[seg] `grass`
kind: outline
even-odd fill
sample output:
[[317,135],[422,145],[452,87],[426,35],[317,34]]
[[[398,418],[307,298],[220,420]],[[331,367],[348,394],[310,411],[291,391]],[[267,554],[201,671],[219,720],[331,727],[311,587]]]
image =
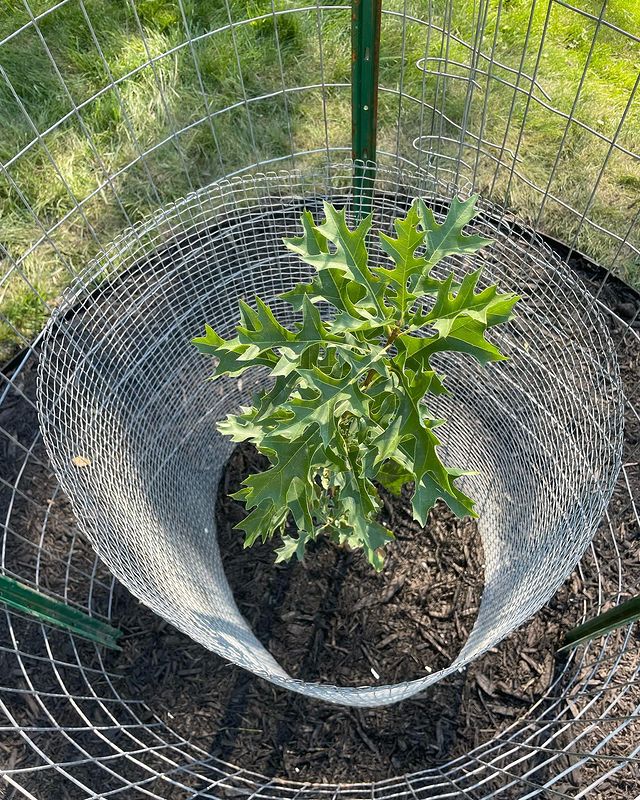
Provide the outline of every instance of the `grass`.
[[[0,46],[0,62],[20,102],[0,76],[0,162],[12,162],[5,177],[0,173],[0,254],[7,252],[0,289],[0,362],[33,337],[62,290],[102,244],[158,206],[249,164],[304,149],[351,145],[349,87],[330,88],[325,92],[326,126],[321,93],[316,87],[282,96],[281,88],[319,84],[322,64],[326,84],[350,83],[349,11],[337,8],[268,16],[296,6],[288,0],[230,0],[233,20],[269,16],[207,37],[206,33],[228,24],[228,11],[222,0],[183,0],[193,47],[179,47],[186,39],[178,0],[137,0],[135,8],[123,0],[71,0],[40,19],[37,31],[18,0],[0,0],[0,40],[27,24],[18,35]],[[595,224],[624,238],[640,208],[640,160],[609,147],[582,126],[586,125],[635,154],[640,153],[640,93],[627,110],[626,123],[617,130],[640,70],[640,44],[609,27],[599,28],[596,46],[590,54],[596,21],[554,2],[547,20],[547,0],[537,0],[522,70],[533,74],[545,24],[547,29],[537,69],[538,88],[528,102],[529,82],[522,80],[523,93],[479,74],[471,97],[466,79],[450,78],[446,83],[414,66],[425,54],[426,26],[410,23],[403,34],[399,16],[384,17],[381,62],[381,86],[379,148],[423,161],[411,144],[420,131],[439,137],[438,151],[455,158],[460,148],[443,140],[460,136],[455,124],[466,118],[469,131],[482,131],[486,156],[464,147],[462,153],[484,194],[493,189],[531,223],[577,246],[633,284],[640,285],[640,264],[634,251],[592,225],[578,225],[583,212]],[[512,82],[514,74],[499,64],[518,70],[530,13],[530,0],[504,0],[499,21],[491,75]],[[469,48],[431,28],[428,56],[469,65]],[[640,31],[640,7],[635,0],[611,1],[604,20],[627,31]],[[455,0],[449,28],[463,42],[474,41],[474,0]],[[494,164],[503,140],[508,151],[518,149],[517,178]],[[496,3],[491,3],[482,31],[483,51],[490,54],[496,26]],[[406,98],[397,114],[400,82],[404,93],[439,108],[449,121]],[[597,17],[601,8],[598,0],[575,0],[574,6]],[[542,194],[527,182],[573,206],[577,215],[550,197],[541,207]],[[46,230],[69,214],[68,219],[25,257]],[[443,23],[447,3],[434,1],[434,21]],[[470,67],[448,64],[448,74],[468,78]],[[35,15],[54,5],[52,0],[30,3]],[[384,7],[403,11],[405,0],[390,0]],[[425,6],[417,1],[407,12],[419,17]],[[575,118],[571,124],[537,100]],[[242,101],[271,93],[272,97],[245,105]],[[588,66],[578,100],[576,95],[587,60]],[[77,200],[85,200],[81,214],[75,213]],[[24,278],[11,266],[18,258]],[[44,135],[33,147],[34,129]],[[154,56],[153,68],[138,69]],[[638,230],[628,236],[638,246]]]

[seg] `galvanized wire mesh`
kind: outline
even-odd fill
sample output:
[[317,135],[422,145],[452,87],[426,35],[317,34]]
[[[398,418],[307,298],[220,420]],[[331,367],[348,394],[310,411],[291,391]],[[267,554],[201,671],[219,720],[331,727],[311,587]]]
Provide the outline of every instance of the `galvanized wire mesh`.
[[[480,232],[496,240],[489,251],[456,264],[458,275],[482,266],[485,286],[491,283],[524,296],[517,321],[499,336],[500,349],[512,359],[507,365],[484,371],[459,357],[439,357],[453,396],[430,403],[434,413],[450,421],[442,436],[445,460],[480,472],[466,482],[478,505],[486,565],[484,594],[478,619],[465,647],[450,667],[408,684],[354,688],[305,684],[290,678],[261,645],[237,609],[225,577],[217,545],[213,498],[232,446],[214,424],[247,403],[266,378],[224,380],[212,388],[204,379],[210,367],[189,344],[208,319],[229,337],[237,319],[237,299],[259,296],[272,306],[277,296],[310,277],[309,269],[283,247],[282,238],[296,234],[303,208],[320,213],[322,196],[346,207],[351,223],[351,163],[316,177],[307,172],[218,184],[179,203],[121,237],[97,263],[90,266],[55,311],[42,344],[39,396],[41,429],[52,464],[86,535],[109,568],[135,595],[185,633],[226,658],[279,685],[324,700],[355,705],[380,705],[406,698],[460,668],[501,640],[546,602],[578,562],[606,508],[621,464],[622,400],[613,347],[590,295],[583,291],[548,248],[492,207],[485,208]],[[449,200],[436,183],[380,169],[373,201],[375,227],[392,234],[394,221],[420,195],[437,209]],[[294,316],[281,301],[276,307],[282,323],[291,326]],[[382,267],[386,259],[371,241],[373,260]],[[91,463],[76,467],[78,456]]]
[[[85,266],[102,249],[101,270],[113,276],[125,243],[133,260],[171,242],[155,237],[172,217],[176,230],[163,229],[180,253],[204,242],[188,243],[204,194],[169,212],[167,204],[219,178],[280,168],[290,171],[274,182],[296,188],[289,205],[334,190],[329,174],[319,182],[317,172],[349,155],[349,63],[338,32],[347,30],[350,6],[318,3],[197,4],[180,0],[166,12],[163,29],[150,23],[145,3],[121,3],[121,49],[107,26],[108,10],[77,0],[15,4],[0,17],[0,195],[12,203],[3,215],[0,250],[3,260],[1,326],[3,359],[15,356],[3,375],[0,396],[2,571],[106,620],[111,617],[114,581],[76,526],[37,431],[33,380],[41,343],[38,335],[63,286],[79,276],[89,281]],[[534,2],[516,30],[507,30],[508,4],[384,2],[380,164],[428,176],[417,188],[447,196],[443,181],[482,191],[484,198],[515,207],[522,218],[573,247],[588,251],[604,268],[597,278],[596,301],[621,332],[618,343],[637,339],[638,309],[605,308],[618,291],[611,274],[631,276],[640,251],[634,178],[640,163],[630,132],[638,123],[637,80],[595,120],[582,101],[598,88],[595,67],[600,53],[617,51],[633,64],[640,47],[633,20],[612,3]],[[558,670],[544,697],[466,756],[404,777],[351,786],[297,784],[221,762],[165,725],[148,705],[124,691],[121,677],[97,647],[3,611],[0,753],[9,796],[109,797],[438,798],[638,796],[639,656],[634,627],[579,650]],[[604,414],[605,396],[593,397],[593,388],[615,380],[607,337],[590,303],[561,266],[508,217],[483,220],[514,243],[513,257],[499,260],[502,271],[513,261],[549,278],[544,297],[556,304],[558,287],[568,287],[585,347],[566,348],[559,363],[600,364],[573,377],[592,405],[580,406],[581,419]],[[594,589],[585,617],[638,587],[640,574],[613,520],[623,518],[630,531],[640,527],[637,505],[638,441],[626,438],[622,467],[608,512],[578,570]],[[569,19],[587,47],[571,77],[554,83],[554,21]],[[570,464],[584,486],[608,488],[605,475],[580,474],[580,463],[602,459],[614,441],[603,427],[580,462]],[[165,262],[159,262],[163,285],[141,283],[144,294],[130,297],[124,312],[131,318],[147,289],[165,301],[173,290]],[[534,369],[538,387],[546,385],[566,413],[577,405],[560,381],[550,382]],[[64,39],[82,53],[90,81],[75,73],[55,31],[66,31]],[[625,414],[632,427],[638,420],[638,380],[626,375]],[[412,181],[394,175],[382,218],[398,206]],[[109,303],[95,285],[77,286],[74,296],[99,310]],[[126,136],[117,148],[108,126],[97,132],[93,112],[112,116]],[[118,232],[162,206],[159,217],[110,247]],[[239,209],[239,186],[257,187],[254,179],[212,190]],[[576,175],[571,156],[579,148],[593,152],[590,169]],[[554,147],[545,153],[535,140],[542,124],[554,126]],[[581,506],[583,533],[596,518],[599,494]],[[587,533],[566,552],[566,570],[587,541]],[[261,181],[262,213],[275,213],[267,188]],[[72,338],[74,321],[58,316],[58,330]],[[603,564],[598,554],[605,538],[616,557]],[[132,468],[162,469],[142,454]],[[46,501],[32,484],[46,474]],[[88,304],[76,313],[87,336]],[[536,452],[541,466],[560,454]],[[451,448],[465,437],[450,426]],[[29,303],[29,315],[16,313],[19,303]],[[43,272],[55,276],[52,286],[42,284]],[[505,279],[524,278],[517,268]],[[521,469],[521,493],[529,476]],[[174,333],[184,323],[173,315]],[[512,456],[528,463],[529,452]],[[547,355],[559,353],[552,339]],[[152,498],[139,496],[144,510]]]

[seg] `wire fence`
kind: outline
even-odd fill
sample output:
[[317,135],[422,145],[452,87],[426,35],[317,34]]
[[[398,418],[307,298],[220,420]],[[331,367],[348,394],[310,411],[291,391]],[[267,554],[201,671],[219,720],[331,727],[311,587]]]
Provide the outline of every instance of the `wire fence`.
[[[350,154],[350,6],[322,2],[299,6],[285,0],[202,3],[186,0],[157,5],[129,0],[113,7],[71,0],[14,3],[0,15],[0,254],[1,260],[0,356],[7,365],[0,386],[2,572],[110,621],[115,581],[86,541],[52,468],[36,421],[36,367],[42,344],[41,331],[67,285],[76,281],[62,308],[86,319],[101,284],[91,259],[101,253],[102,271],[114,279],[123,247],[147,255],[176,239],[177,230],[162,229],[168,205],[223,178],[237,188],[226,198],[228,212],[239,205],[240,186],[254,187],[267,172],[297,199],[323,188],[349,190],[349,171],[340,166]],[[636,10],[624,4],[534,0],[530,3],[384,0],[380,73],[379,162],[382,175],[426,175],[431,185],[456,185],[516,213],[518,219],[562,242],[566,261],[580,250],[592,259],[591,288],[619,352],[639,338],[640,305],[617,278],[638,285],[640,242],[640,107],[638,101],[640,37]],[[387,798],[594,797],[640,794],[638,715],[640,658],[634,627],[579,649],[557,670],[545,696],[468,755],[426,770],[369,785],[297,784],[226,764],[171,729],[147,704],[123,691],[121,675],[98,647],[3,610],[0,747],[9,797]],[[627,436],[611,504],[578,570],[593,591],[585,617],[637,587],[640,576],[627,541],[640,526],[637,494],[640,454],[637,374],[622,374]],[[203,221],[193,196],[178,205],[180,235],[191,236]],[[608,332],[604,329],[581,354],[606,364]],[[545,285],[549,299],[563,270],[538,242],[534,255],[556,271]],[[122,305],[131,315],[145,289],[123,288]],[[168,283],[156,297],[172,303],[168,331],[181,321]],[[516,252],[532,248],[519,227],[506,233]],[[608,485],[590,498],[594,524]],[[595,377],[583,366],[572,374],[583,387]],[[86,403],[86,386],[72,381],[69,390]],[[587,416],[599,413],[575,398],[575,411]],[[146,393],[133,374],[130,389]],[[141,450],[149,469],[161,466]],[[89,333],[100,339],[102,318]],[[252,237],[245,231],[239,238],[249,249]]]

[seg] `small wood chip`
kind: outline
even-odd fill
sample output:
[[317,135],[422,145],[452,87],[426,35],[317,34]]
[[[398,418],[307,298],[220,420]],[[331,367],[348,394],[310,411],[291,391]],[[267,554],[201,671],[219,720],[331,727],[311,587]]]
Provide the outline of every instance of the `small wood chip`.
[[517,716],[517,712],[513,708],[502,705],[495,705],[494,704],[490,705],[491,711],[501,716],[509,717],[513,717]]
[[541,675],[544,669],[538,664],[524,651],[520,653],[520,657],[537,675]]
[[496,692],[495,691],[494,684],[482,673],[476,673],[476,681],[481,690],[486,694],[491,697],[495,697]]
[[402,575],[396,580],[391,583],[382,596],[378,597],[370,594],[366,595],[353,606],[353,612],[355,612],[371,607],[388,603],[402,588],[406,580],[406,575]]
[[496,687],[503,695],[512,699],[518,702],[529,704],[532,699],[515,690],[503,681],[499,681],[496,685]]

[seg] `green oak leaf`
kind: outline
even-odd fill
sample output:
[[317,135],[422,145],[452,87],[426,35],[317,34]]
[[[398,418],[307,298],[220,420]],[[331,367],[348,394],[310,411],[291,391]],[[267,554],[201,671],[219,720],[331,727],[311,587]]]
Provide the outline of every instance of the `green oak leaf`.
[[489,327],[507,321],[518,298],[514,293],[498,293],[496,286],[489,286],[478,292],[474,292],[481,275],[481,269],[466,274],[456,290],[452,290],[453,279],[451,275],[439,287],[434,305],[426,315],[415,315],[413,324],[428,324],[438,330],[442,335],[446,334],[447,324],[462,314],[473,318]]
[[270,434],[261,439],[259,450],[269,457],[273,464],[271,468],[261,473],[251,475],[244,480],[241,496],[249,509],[258,506],[269,500],[278,508],[287,507],[287,496],[293,477],[300,478],[305,484],[311,484],[311,467],[315,453],[321,442],[320,430],[316,424],[306,429],[300,437],[292,441],[275,434]]
[[305,297],[314,303],[325,302],[354,319],[364,319],[368,318],[365,311],[355,305],[366,295],[366,289],[345,276],[341,270],[336,268],[325,268],[316,274],[310,283],[297,284],[293,289],[281,295],[282,299],[290,303],[295,310],[302,310],[302,305]]
[[463,202],[457,197],[453,198],[443,223],[438,223],[433,212],[421,198],[417,200],[417,209],[423,229],[426,233],[427,245],[425,256],[427,264],[425,270],[427,274],[441,261],[447,256],[473,253],[491,244],[492,240],[476,235],[463,234],[462,230],[476,215],[475,205],[479,196],[475,195]]
[[390,458],[382,463],[375,477],[378,482],[394,495],[400,496],[404,486],[413,480],[413,473],[408,470],[404,465],[394,458]]
[[403,390],[399,397],[400,403],[397,413],[401,420],[400,433],[403,437],[397,449],[408,459],[409,467],[415,483],[412,506],[414,516],[421,524],[425,524],[428,512],[432,505],[424,505],[425,488],[430,486],[430,480],[435,479],[442,491],[442,497],[446,502],[453,497],[458,508],[466,503],[466,508],[470,511],[472,507],[472,501],[460,492],[458,497],[452,483],[453,474],[441,463],[436,449],[440,443],[432,429],[439,420],[425,418],[424,411],[421,407],[421,401],[428,389],[432,377],[427,373],[410,376],[406,374],[400,375],[400,384]]
[[395,239],[383,233],[379,234],[383,251],[388,255],[395,265],[393,269],[378,267],[374,268],[393,290],[389,301],[396,309],[402,319],[407,309],[408,304],[417,297],[409,291],[409,282],[417,275],[422,275],[428,267],[427,259],[424,254],[417,255],[417,251],[424,243],[426,233],[418,228],[420,219],[415,202],[409,210],[405,218],[394,221],[394,225],[398,235]]
[[235,376],[239,375],[248,368],[254,366],[264,366],[269,367],[275,365],[277,358],[269,352],[246,357],[250,346],[240,342],[238,338],[227,341],[224,340],[207,324],[204,337],[195,337],[192,342],[202,354],[216,357],[218,361],[213,377],[214,379],[222,375]]
[[[381,321],[387,319],[391,313],[384,300],[386,284],[370,270],[368,263],[368,255],[366,245],[366,237],[371,227],[372,219],[371,215],[361,221],[353,231],[348,228],[344,209],[339,211],[325,201],[324,208],[326,219],[320,226],[311,225],[308,215],[303,222],[304,230],[303,236],[285,239],[286,246],[301,257],[303,261],[314,267],[319,271],[334,269],[365,290],[364,296],[354,304],[357,308],[362,307],[374,312]],[[329,249],[329,243],[333,244],[333,249]]]
[[275,349],[289,351],[300,356],[309,346],[331,343],[342,343],[340,337],[333,335],[322,322],[318,311],[308,298],[304,299],[302,307],[303,317],[302,322],[298,324],[298,330],[294,332],[287,329],[278,322],[271,310],[260,298],[256,298],[257,310],[253,309],[241,300],[240,303],[243,325],[237,327],[239,343],[248,347],[247,353],[239,356],[240,361],[247,357],[254,357],[266,351],[270,352]]
[[[283,527],[286,522],[288,512],[288,508],[277,509],[273,502],[266,502],[261,505],[253,509],[249,513],[241,522],[237,523],[234,527],[245,532],[244,547],[247,548],[253,545],[256,541],[260,540],[264,542],[272,535],[272,531]],[[241,499],[241,495],[237,493],[238,498]]]
[[281,538],[283,543],[280,548],[276,548],[276,563],[289,561],[295,555],[299,560],[303,560],[304,551],[308,536],[301,535],[297,538],[282,534]]

